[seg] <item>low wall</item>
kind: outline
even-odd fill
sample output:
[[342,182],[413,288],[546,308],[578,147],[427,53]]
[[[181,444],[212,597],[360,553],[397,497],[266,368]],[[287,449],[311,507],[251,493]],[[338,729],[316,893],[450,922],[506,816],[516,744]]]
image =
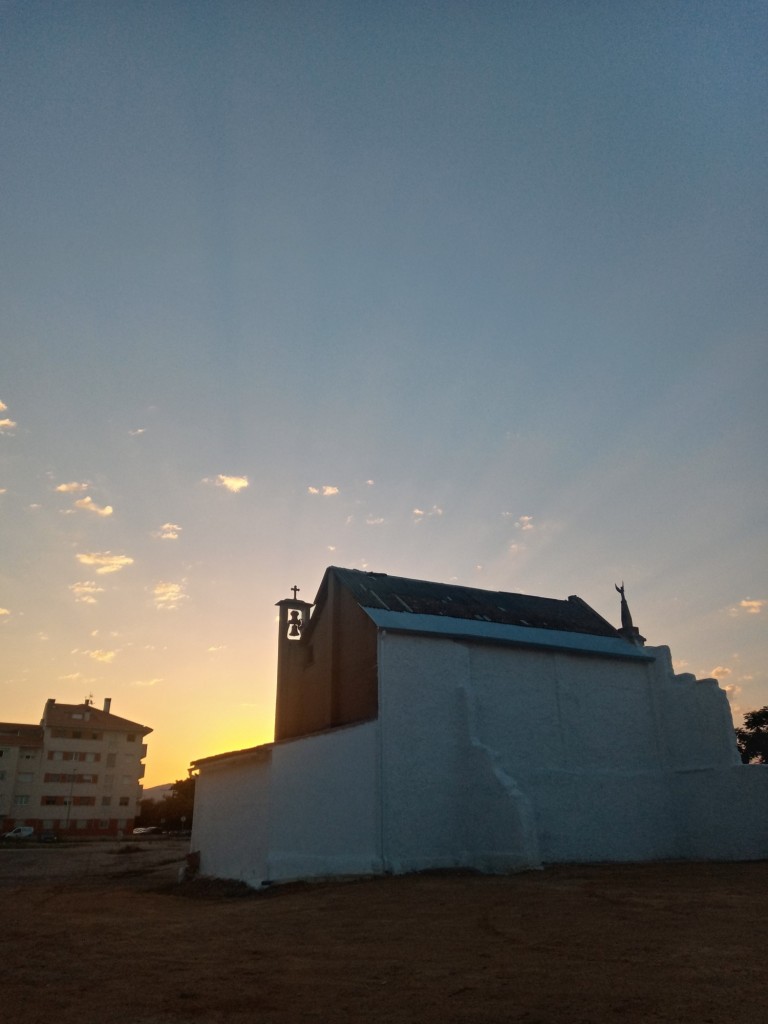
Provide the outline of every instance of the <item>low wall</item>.
[[263,747],[248,756],[238,755],[212,762],[201,768],[196,781],[195,808],[190,849],[200,853],[200,873],[207,876],[240,880],[257,887],[266,876],[268,868],[271,752],[269,747]]
[[265,882],[334,875],[376,874],[381,872],[378,729],[376,721],[295,740],[289,740],[214,759],[199,766],[191,849],[199,852],[201,875],[241,880],[257,888]]
[[381,872],[378,725],[376,721],[276,744],[273,749],[270,831],[269,880],[276,880],[333,875],[371,874]]

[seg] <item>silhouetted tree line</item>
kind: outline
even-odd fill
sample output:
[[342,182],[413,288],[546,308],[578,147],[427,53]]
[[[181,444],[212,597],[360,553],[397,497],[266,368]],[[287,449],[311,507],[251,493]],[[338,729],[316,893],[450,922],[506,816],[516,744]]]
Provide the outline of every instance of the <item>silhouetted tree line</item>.
[[743,727],[735,729],[737,743],[743,763],[768,764],[768,705],[762,708],[745,714]]
[[193,813],[196,776],[175,781],[167,794],[158,801],[148,797],[140,802],[140,814],[136,820],[136,827],[158,827],[165,831],[185,831],[191,828]]

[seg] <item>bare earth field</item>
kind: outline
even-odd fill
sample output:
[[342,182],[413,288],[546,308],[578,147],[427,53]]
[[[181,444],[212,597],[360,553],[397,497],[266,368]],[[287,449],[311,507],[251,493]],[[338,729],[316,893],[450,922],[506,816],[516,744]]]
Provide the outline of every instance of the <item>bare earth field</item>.
[[606,1022],[694,1022],[698,1024],[765,1024],[768,1019],[768,863],[565,867],[501,878],[450,874],[284,886],[257,895],[236,885],[199,881],[177,884],[187,841],[156,839],[135,842],[16,847],[0,844],[0,1019],[34,1024],[177,1024],[325,1022],[451,1024],[602,1024]]

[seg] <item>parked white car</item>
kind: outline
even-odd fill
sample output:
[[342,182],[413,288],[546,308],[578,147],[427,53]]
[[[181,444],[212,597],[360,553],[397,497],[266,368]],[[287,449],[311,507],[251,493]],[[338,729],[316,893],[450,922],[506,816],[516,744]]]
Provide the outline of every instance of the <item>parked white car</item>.
[[28,839],[34,837],[35,831],[33,827],[29,826],[17,826],[17,827],[3,835],[3,839]]

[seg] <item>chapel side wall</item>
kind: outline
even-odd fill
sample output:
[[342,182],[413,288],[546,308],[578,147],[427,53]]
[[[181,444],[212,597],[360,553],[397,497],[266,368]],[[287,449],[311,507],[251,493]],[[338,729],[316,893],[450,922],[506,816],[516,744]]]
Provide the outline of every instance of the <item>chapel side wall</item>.
[[232,759],[201,766],[196,780],[193,824],[190,849],[200,853],[200,873],[205,876],[239,880],[257,888],[267,876],[269,837],[268,833],[271,765],[270,757],[267,752],[258,759]]
[[660,768],[658,721],[650,690],[647,663],[570,653],[513,648],[474,646],[471,652],[471,694],[476,706],[477,728],[485,744],[498,756],[532,804],[542,861],[644,860],[669,855],[672,809],[667,782]]
[[473,703],[466,693],[471,672],[468,646],[446,639],[439,640],[385,633],[379,642],[380,718],[382,733],[382,811],[383,845],[386,869],[396,873],[433,868],[468,867],[486,871],[506,871],[539,866],[535,826],[528,800],[477,734]]
[[[384,758],[384,844],[391,871],[464,864],[486,870],[543,862],[637,861],[670,858],[748,859],[768,855],[768,773],[734,764],[735,745],[726,698],[714,682],[674,676],[666,649],[646,649],[656,660],[639,661],[387,634],[380,645],[381,717]],[[675,736],[684,721],[693,734],[676,742]]]
[[373,721],[276,744],[273,749],[272,794],[273,811],[269,825],[270,839],[269,878],[274,881],[337,875],[376,874],[381,872],[379,793],[379,722]]

